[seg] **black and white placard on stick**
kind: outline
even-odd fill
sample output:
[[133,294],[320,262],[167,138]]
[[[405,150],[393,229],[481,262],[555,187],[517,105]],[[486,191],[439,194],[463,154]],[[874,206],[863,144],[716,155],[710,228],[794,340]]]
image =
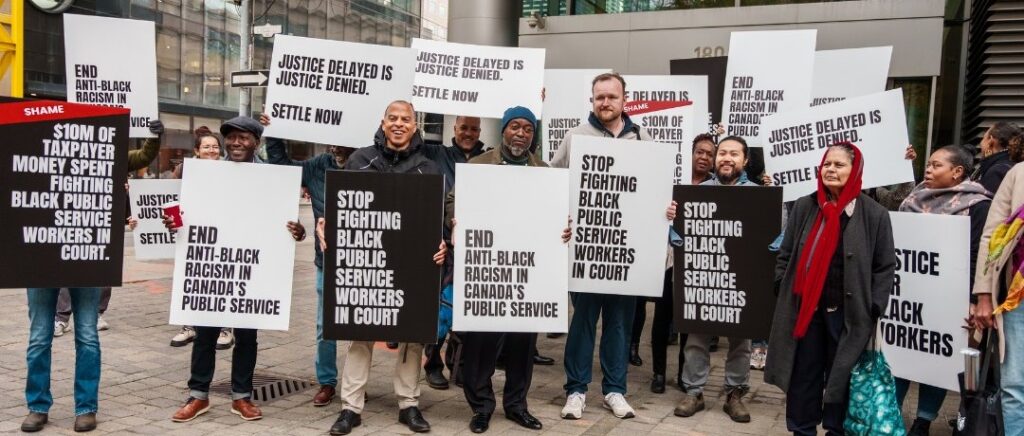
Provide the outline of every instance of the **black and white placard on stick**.
[[569,168],[570,196],[573,224],[570,246],[570,290],[576,292],[644,296],[660,296],[662,292],[670,223],[666,217],[666,211],[671,202],[675,147],[664,143],[577,135],[573,137]]
[[568,223],[568,171],[563,169],[473,164],[458,164],[455,194],[455,216],[458,224],[454,232],[455,258],[453,297],[453,331],[526,332],[566,332],[568,325],[568,247],[560,238]]
[[127,163],[129,110],[125,109],[54,101],[2,98],[0,102],[0,137],[4,138],[4,144],[0,149],[0,288],[55,287],[114,287],[122,285],[122,277],[125,200],[124,180],[127,173]]
[[845,49],[816,51],[815,56],[814,77],[812,89],[812,106],[827,104],[851,98],[884,92],[889,74],[892,46]]
[[967,331],[960,327],[969,310],[969,302],[966,293],[969,289],[970,257],[970,218],[966,216],[892,212],[890,215],[897,259],[896,275],[889,303],[878,323],[882,349],[894,376],[955,391],[959,390],[958,374],[964,372],[964,361],[960,351],[968,346]]
[[[707,77],[708,91],[708,106],[707,133],[717,136],[714,125],[722,120],[722,105],[728,57],[723,56],[685,59],[674,59],[670,61],[670,70],[672,75],[695,75]],[[700,132],[706,132],[702,128]]]
[[914,181],[912,162],[904,158],[905,150],[909,143],[902,90],[897,89],[768,117],[763,120],[765,172],[771,174],[773,185],[784,187],[784,201],[792,201],[817,190],[816,170],[828,145],[847,140],[861,149],[865,163],[862,185],[864,189]]
[[515,106],[524,106],[531,110],[538,118],[542,118],[545,50],[536,48],[502,47],[452,43],[414,38],[411,47],[419,51],[416,61],[413,94],[413,102],[418,111],[451,115],[461,115],[500,119],[507,108]]
[[163,225],[162,218],[164,205],[171,202],[178,202],[181,189],[181,180],[175,179],[129,179],[129,197],[131,214],[138,222],[132,233],[134,242],[135,257],[140,260],[173,259],[175,255],[175,246],[177,231],[170,231]]
[[411,100],[415,49],[281,35],[276,35],[274,41],[265,111],[271,119],[271,124],[266,128],[265,135],[275,137],[351,147],[369,146],[387,105],[394,100]]
[[325,339],[422,343],[436,342],[441,270],[432,260],[442,238],[443,177],[439,175],[400,174],[348,171],[327,171],[326,220],[327,249],[324,254],[323,334]]
[[149,130],[149,121],[158,119],[158,96],[157,89],[155,25],[153,21],[125,19],[67,13],[62,15],[64,20],[64,44],[67,90],[67,100],[71,102],[127,108],[131,111],[129,136],[135,138],[155,137]]
[[[295,242],[287,228],[287,221],[298,221],[298,204],[295,199],[301,183],[301,167],[195,159],[186,159],[183,164],[185,177],[182,181],[180,208],[183,224],[177,234],[169,324],[275,330],[287,330],[289,325],[294,264]],[[236,189],[227,190],[210,188],[223,185],[228,179]],[[312,226],[306,232],[312,235]]]
[[762,146],[763,136],[761,130],[762,118],[773,114],[805,109],[810,105],[815,55],[816,29],[806,30],[731,32],[722,114],[728,136],[734,135],[744,137],[752,147]]
[[674,227],[683,238],[683,245],[674,249],[674,317],[677,328],[681,331],[729,337],[756,338],[765,337],[770,330],[775,302],[774,285],[775,254],[768,247],[781,232],[782,191],[779,187],[708,186],[675,186],[674,198],[679,203]]

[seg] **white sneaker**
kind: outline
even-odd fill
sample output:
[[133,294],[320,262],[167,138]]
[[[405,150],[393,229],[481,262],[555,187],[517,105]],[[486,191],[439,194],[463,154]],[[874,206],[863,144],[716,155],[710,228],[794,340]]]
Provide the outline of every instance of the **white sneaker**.
[[766,359],[767,349],[763,347],[754,347],[751,353],[751,357],[750,368],[757,370],[764,370]]
[[560,416],[564,419],[582,419],[582,414],[585,408],[586,394],[577,392],[569,395],[565,405],[561,411]]
[[58,337],[63,336],[65,333],[70,331],[71,329],[69,325],[66,321],[55,321],[54,327],[54,331],[53,336]]
[[216,347],[214,347],[218,350],[223,350],[230,349],[234,344],[235,340],[231,329],[222,329],[219,336],[217,340]]
[[612,411],[617,418],[626,419],[635,417],[635,412],[625,399],[623,395],[619,393],[609,393],[604,398],[604,407]]
[[181,347],[193,341],[196,335],[195,331],[192,327],[188,326],[183,326],[181,330],[171,339],[170,346],[175,347]]
[[100,331],[104,331],[109,329],[109,324],[101,317],[103,316],[99,316],[97,320],[97,330]]

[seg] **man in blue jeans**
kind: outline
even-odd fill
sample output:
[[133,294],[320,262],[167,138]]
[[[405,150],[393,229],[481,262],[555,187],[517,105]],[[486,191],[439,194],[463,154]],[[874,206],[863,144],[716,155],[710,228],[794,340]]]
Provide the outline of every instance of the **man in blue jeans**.
[[[567,401],[560,414],[563,419],[581,419],[585,405],[586,392],[592,376],[592,364],[598,317],[603,319],[600,352],[600,361],[603,374],[602,389],[604,407],[610,409],[617,418],[634,418],[634,411],[625,399],[628,362],[629,337],[637,298],[631,295],[588,294],[571,292],[570,295],[574,310],[570,323],[564,358]],[[579,135],[636,140],[651,140],[649,134],[638,125],[634,124],[623,111],[626,96],[624,79],[618,73],[605,73],[595,77],[592,82],[592,110],[587,121],[568,132],[551,162],[551,167],[568,168],[572,138]],[[670,205],[667,215],[670,220],[675,218],[675,205]],[[622,141],[624,146],[628,146],[628,141]]]
[[[48,421],[48,412],[53,403],[50,387],[51,363],[51,350],[57,301],[60,288],[28,288],[27,293],[30,327],[29,340],[26,354],[27,370],[25,394],[29,412],[20,429],[25,432],[40,431]],[[91,431],[96,428],[101,356],[99,338],[96,325],[101,292],[100,288],[70,288],[74,327],[76,356],[74,382],[75,421],[73,429],[77,432]]]

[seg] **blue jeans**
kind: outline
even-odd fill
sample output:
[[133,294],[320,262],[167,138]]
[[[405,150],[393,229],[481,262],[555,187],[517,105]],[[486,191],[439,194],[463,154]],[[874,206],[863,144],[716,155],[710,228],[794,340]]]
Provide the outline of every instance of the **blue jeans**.
[[316,335],[317,351],[315,359],[315,369],[318,382],[321,386],[336,386],[338,373],[337,364],[337,342],[333,340],[323,340],[323,281],[323,269],[318,267],[316,271],[316,288],[318,299],[316,321]]
[[602,318],[602,332],[600,348],[600,362],[603,375],[602,384],[602,394],[616,393],[625,394],[628,364],[628,344],[637,298],[633,296],[576,293],[570,293],[574,311],[569,328],[564,357],[564,364],[567,380],[564,386],[567,394],[578,393],[586,393],[592,378],[592,365],[598,317]]
[[[59,288],[28,288],[27,294],[30,330],[26,355],[27,373],[25,393],[27,405],[30,412],[41,413],[48,413],[53,401],[50,389],[51,361],[51,348],[54,330],[54,324]],[[74,328],[76,354],[74,388],[75,414],[80,415],[97,412],[101,357],[99,339],[96,325],[101,292],[100,288],[70,288]]]
[[1005,435],[1024,435],[1024,308],[1018,308],[1002,315],[1005,343],[1005,355],[1000,372],[1002,387],[1001,397]]
[[[947,389],[924,384],[919,384],[919,394],[916,417],[926,420],[930,422],[935,420],[947,393]],[[896,393],[901,409],[911,381],[899,378],[895,378]]]

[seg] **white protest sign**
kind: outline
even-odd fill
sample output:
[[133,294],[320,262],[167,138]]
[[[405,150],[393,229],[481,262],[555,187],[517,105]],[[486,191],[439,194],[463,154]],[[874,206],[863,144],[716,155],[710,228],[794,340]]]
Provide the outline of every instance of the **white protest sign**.
[[[289,321],[295,247],[295,242],[286,228],[287,221],[298,221],[298,204],[296,200],[301,182],[301,167],[228,162],[186,158],[181,192],[182,227],[178,229],[169,324],[277,330],[288,330]],[[222,185],[229,180],[236,189],[227,190],[213,188]]]
[[277,35],[274,40],[265,110],[272,122],[263,133],[267,136],[351,147],[361,147],[370,145],[387,105],[394,100],[411,100],[415,49],[308,38],[285,35]]
[[863,189],[914,181],[911,161],[904,159],[905,149],[909,143],[901,88],[815,107],[766,117],[762,126],[764,141],[765,172],[770,174],[774,185],[784,187],[784,201],[791,201],[815,191],[817,187],[816,172],[827,146],[837,142],[848,141],[860,148],[865,162],[862,185]]
[[963,216],[892,212],[890,216],[897,258],[896,278],[888,306],[879,322],[882,350],[894,376],[959,392],[958,373],[964,372],[964,361],[960,351],[968,346],[967,333],[961,326],[969,308],[968,300],[970,265],[970,217]]
[[545,98],[544,103],[544,117],[541,121],[542,149],[542,157],[545,162],[550,162],[568,131],[587,121],[592,105],[590,101],[592,94],[592,81],[597,75],[612,71],[609,69],[546,69],[544,77]]
[[655,142],[575,135],[570,157],[570,200],[572,204],[573,231],[570,246],[571,257],[569,290],[576,292],[645,296],[662,295],[670,221],[666,218],[666,210],[672,200],[672,186],[675,146]]
[[560,240],[563,230],[568,224],[568,171],[563,169],[473,164],[457,164],[455,215],[458,223],[453,236],[455,247],[455,270],[453,293],[453,331],[524,332],[566,332],[568,325],[568,246]]
[[147,21],[72,14],[64,14],[64,33],[67,92],[67,101],[71,102],[130,108],[131,112],[129,136],[139,138],[155,137],[148,129],[148,121],[158,119],[158,104],[154,22]]
[[135,257],[141,260],[164,259],[173,259],[175,255],[175,240],[177,232],[168,230],[163,224],[162,220],[163,210],[162,206],[170,202],[179,201],[179,194],[181,190],[181,180],[175,179],[129,179],[129,198],[131,210],[131,215],[139,222],[133,231]]
[[815,55],[814,74],[812,89],[812,106],[831,103],[849,98],[867,95],[885,91],[892,51],[891,45],[882,47],[875,47],[817,51]]
[[673,178],[674,184],[690,184],[692,171],[692,140],[698,133],[704,131],[708,109],[708,76],[669,75],[671,76],[624,76],[627,86],[627,100],[623,108],[634,123],[644,128],[655,141],[673,144],[675,151],[674,161],[675,167]]
[[762,135],[759,130],[763,118],[769,115],[807,108],[811,101],[811,92],[815,54],[816,30],[798,30],[738,32],[731,32],[728,63],[723,97],[722,120],[726,125],[726,135],[743,136],[751,147],[762,146]]
[[472,45],[420,39],[415,38],[411,48],[419,50],[415,68],[415,85],[413,89],[413,102],[418,111],[454,115],[462,115],[500,119],[507,108],[515,106],[524,106],[531,110],[538,118],[542,116],[545,49]]

